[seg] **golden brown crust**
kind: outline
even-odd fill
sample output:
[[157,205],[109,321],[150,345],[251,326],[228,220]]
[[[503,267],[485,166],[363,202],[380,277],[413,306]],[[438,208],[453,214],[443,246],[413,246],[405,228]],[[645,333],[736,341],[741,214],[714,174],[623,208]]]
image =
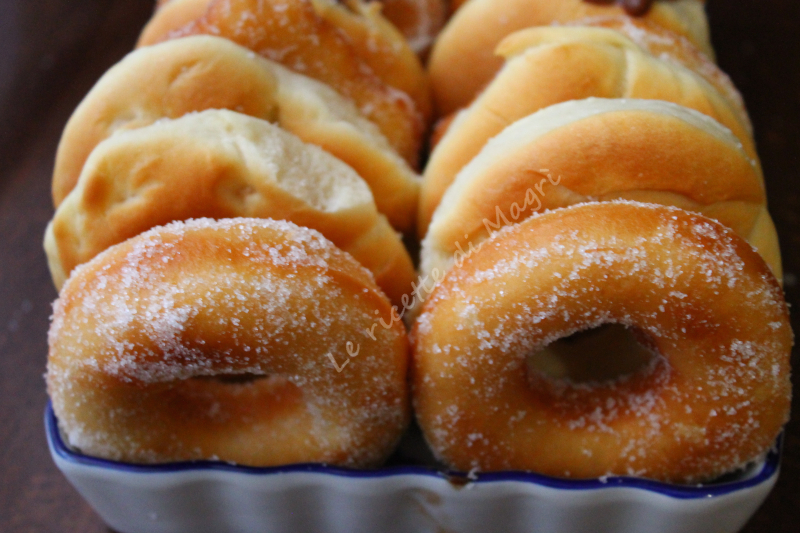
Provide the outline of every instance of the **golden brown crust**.
[[399,236],[377,209],[368,186],[352,169],[329,154],[264,121],[224,110],[211,110],[116,134],[98,145],[85,165],[77,186],[59,207],[46,232],[45,247],[56,287],[60,289],[72,270],[109,247],[154,227],[174,221],[196,218],[269,218],[289,221],[319,231],[341,249],[350,253],[373,273],[378,284],[398,306],[402,295],[409,292],[415,274],[413,264]]
[[[520,29],[573,21],[589,17],[624,15],[624,10],[615,4],[598,5],[578,0],[505,0],[501,2],[494,0],[472,0],[459,9],[441,33],[432,51],[429,68],[437,110],[442,114],[448,114],[467,105],[487,85],[502,66],[502,59],[495,55],[496,46],[507,36]],[[658,1],[644,19],[686,37],[709,57],[714,57],[709,38],[703,3],[696,0]]]
[[[522,221],[533,213],[593,200],[627,199],[642,202],[673,205],[718,219],[744,238],[758,240],[766,259],[779,256],[777,239],[769,224],[760,225],[766,202],[762,175],[730,132],[712,120],[692,110],[661,101],[589,99],[555,105],[515,123],[489,142],[479,155],[463,170],[445,195],[434,216],[422,248],[421,271],[427,275],[434,268],[444,271],[449,268],[458,252],[481,242],[500,227]],[[770,264],[776,276],[782,275],[778,261]]]
[[[227,38],[291,69],[326,83],[342,94],[353,99],[365,115],[376,123],[400,154],[412,165],[416,164],[422,135],[431,114],[431,96],[427,76],[419,60],[400,33],[381,16],[379,5],[369,6],[359,1],[353,0],[344,5],[328,0],[299,0],[287,3],[275,0],[210,0],[204,13],[184,26],[174,27],[162,20],[158,10],[140,38],[139,46],[188,35],[209,34]],[[195,0],[179,0],[187,3],[187,11],[195,16],[197,9]],[[176,22],[189,18],[187,14],[174,18]],[[172,19],[169,10],[163,17]]]
[[[448,10],[445,0],[380,0],[382,15],[396,27],[406,38],[410,47],[418,53],[422,53],[428,49],[447,18]],[[140,39],[140,45],[156,42],[162,36],[201,17],[212,0],[157,0],[158,16],[154,16],[145,28]]]
[[[603,19],[585,27],[546,27],[523,30],[511,35],[499,45],[498,52],[508,61],[483,93],[465,110],[456,127],[451,128],[433,152],[424,172],[417,226],[420,236],[424,236],[434,211],[457,174],[477,154],[487,141],[515,121],[553,104],[590,97],[617,98],[638,98],[671,101],[694,109],[715,119],[734,132],[751,158],[758,159],[747,114],[738,93],[724,74],[685,41],[651,24],[624,19]],[[613,30],[623,30],[636,41]]]
[[[627,203],[583,204],[539,215],[498,234],[446,275],[429,300],[413,332],[413,394],[416,416],[435,454],[454,469],[527,470],[560,477],[589,478],[612,474],[641,476],[670,482],[693,483],[709,480],[756,460],[772,446],[789,414],[791,392],[789,358],[793,339],[782,291],[763,260],[742,239],[710,219],[673,208]],[[526,369],[526,358],[556,340],[610,322],[637,329],[648,338],[657,356],[649,368],[612,383],[577,383],[548,377]]]
[[53,200],[57,207],[73,188],[91,151],[103,140],[119,130],[143,127],[163,118],[177,118],[187,113],[209,109],[228,109],[276,123],[305,141],[322,147],[355,169],[372,188],[379,209],[400,231],[408,231],[415,225],[418,186],[418,177],[396,153],[374,125],[362,116],[351,102],[320,82],[295,73],[224,39],[208,36],[195,36],[163,43],[135,51],[106,73],[79,105],[68,122],[59,145],[53,179]]
[[432,44],[434,39],[446,21],[448,10],[445,0],[381,0],[382,11],[386,18],[394,24],[408,40],[411,48],[420,53],[427,51]]
[[[375,328],[375,341],[365,336],[377,313],[388,316],[390,306],[365,269],[315,232],[284,222],[235,219],[217,222],[205,220],[159,228],[111,248],[80,269],[65,286],[55,307],[50,336],[47,382],[54,409],[69,444],[92,456],[143,463],[214,459],[255,466],[316,462],[356,466],[374,465],[387,458],[410,419],[406,375],[408,344],[404,327]],[[349,357],[358,345],[359,354]]]
[[684,36],[673,32],[651,21],[625,16],[616,17],[597,17],[573,21],[567,24],[573,26],[586,26],[608,28],[623,34],[655,57],[679,63],[702,77],[727,99],[737,110],[748,132],[752,136],[752,126],[742,97],[728,75],[717,66],[712,59]]
[[171,32],[183,27],[203,16],[212,0],[157,0],[155,13],[142,30],[136,47],[152,45],[160,41]]
[[460,8],[467,0],[449,0],[450,7],[452,12],[454,12]]

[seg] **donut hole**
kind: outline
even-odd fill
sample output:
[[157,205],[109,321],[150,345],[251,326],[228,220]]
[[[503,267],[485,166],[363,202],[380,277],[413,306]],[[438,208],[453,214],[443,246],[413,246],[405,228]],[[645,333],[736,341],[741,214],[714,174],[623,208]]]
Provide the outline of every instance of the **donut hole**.
[[242,373],[240,374],[231,374],[207,376],[198,376],[192,379],[204,381],[211,381],[222,384],[231,385],[248,385],[260,381],[271,380],[272,376],[265,374]]
[[555,341],[527,357],[528,373],[556,381],[577,384],[611,383],[640,372],[645,372],[650,369],[659,356],[649,338],[643,331],[618,324],[606,324],[598,327],[581,331]]

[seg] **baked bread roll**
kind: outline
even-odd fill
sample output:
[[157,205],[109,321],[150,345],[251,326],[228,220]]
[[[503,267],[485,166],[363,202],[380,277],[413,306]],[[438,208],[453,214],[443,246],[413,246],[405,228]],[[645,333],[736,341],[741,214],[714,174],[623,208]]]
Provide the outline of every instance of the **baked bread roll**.
[[[607,475],[630,475],[680,483],[704,482],[747,465],[768,452],[789,417],[791,401],[790,362],[792,335],[784,293],[764,262],[745,241],[713,220],[678,209],[624,202],[584,204],[548,212],[501,231],[446,275],[429,299],[413,333],[413,386],[416,417],[437,457],[458,470],[527,470],[558,477],[595,478]],[[590,372],[583,378],[553,376],[528,365],[559,340],[609,323],[630,328],[651,352],[648,363],[612,380]],[[605,363],[613,366],[618,353],[607,353]]]
[[318,231],[369,269],[378,284],[395,304],[400,304],[402,295],[410,291],[415,272],[412,262],[399,236],[377,210],[368,186],[352,169],[331,155],[262,120],[224,110],[210,110],[172,120],[163,120],[146,127],[121,132],[100,143],[89,157],[76,187],[60,205],[46,231],[45,248],[55,284],[58,290],[75,267],[88,261],[104,250],[156,226],[194,218],[269,218],[289,221]]
[[407,164],[397,155],[375,125],[362,116],[351,102],[320,82],[294,73],[283,67],[222,38],[207,36],[195,36],[140,49],[130,54],[103,76],[76,109],[66,126],[58,148],[53,179],[53,198],[57,207],[74,187],[90,153],[100,142],[119,130],[139,128],[164,118],[177,118],[187,113],[209,109],[228,109],[274,122],[305,141],[322,147],[355,169],[372,189],[379,210],[401,231],[409,231],[415,224],[419,180]]
[[554,105],[513,124],[494,137],[458,175],[437,209],[422,247],[420,269],[424,278],[436,269],[443,273],[502,227],[522,221],[534,213],[593,200],[604,201],[622,199],[675,206],[713,218],[729,227],[755,247],[779,279],[782,275],[779,245],[775,229],[767,210],[763,178],[758,167],[743,150],[739,141],[725,128],[705,115],[674,104],[653,100],[587,99]]
[[376,328],[372,339],[365,334],[378,316],[389,316],[390,304],[363,267],[316,232],[288,223],[269,220],[235,219],[222,221],[198,220],[158,228],[109,249],[75,271],[55,304],[49,338],[47,388],[67,443],[90,456],[137,463],[155,463],[210,459],[254,466],[316,462],[358,467],[377,465],[389,456],[410,419],[407,378],[408,340],[402,324]]
[[738,137],[750,157],[757,160],[750,121],[739,94],[727,76],[688,43],[660,28],[628,19],[619,18],[596,21],[597,26],[537,27],[512,34],[499,45],[496,52],[507,60],[503,68],[472,104],[458,115],[434,150],[424,172],[417,227],[421,237],[425,234],[433,212],[456,175],[480,150],[488,140],[517,120],[553,104],[592,97],[649,99],[670,101],[699,111],[719,121]]
[[[429,68],[436,106],[440,114],[445,115],[468,105],[491,80],[503,64],[502,59],[494,54],[497,45],[507,36],[520,29],[568,22],[595,16],[624,15],[624,9],[616,4],[600,5],[580,0],[471,0],[458,10],[440,34],[431,54]],[[645,18],[678,34],[685,36],[709,57],[713,58],[703,1],[696,0],[657,1]]]
[[[354,100],[361,111],[378,125],[396,149],[412,165],[416,164],[422,136],[431,113],[431,95],[427,76],[418,58],[398,30],[381,16],[378,4],[367,5],[359,0],[350,0],[344,4],[331,0],[209,0],[204,14],[181,27],[170,27],[169,22],[183,19],[167,13],[168,22],[161,22],[161,10],[156,11],[152,22],[144,29],[139,45],[146,45],[163,40],[191,35],[206,34],[227,38],[295,71],[326,83],[345,96]],[[186,9],[194,14],[199,10],[195,0],[172,0],[163,9],[168,9],[172,3],[177,11],[186,2]]]

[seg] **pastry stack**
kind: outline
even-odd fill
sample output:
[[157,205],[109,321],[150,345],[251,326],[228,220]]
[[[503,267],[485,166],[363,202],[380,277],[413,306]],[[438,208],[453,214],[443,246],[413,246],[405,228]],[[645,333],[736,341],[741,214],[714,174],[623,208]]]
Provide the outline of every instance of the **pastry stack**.
[[401,238],[414,233],[419,184],[419,154],[433,113],[429,82],[417,52],[424,54],[445,13],[442,2],[391,1],[385,7],[399,27],[383,16],[380,5],[357,0],[172,0],[159,2],[134,51],[105,73],[76,109],[65,128],[57,153],[53,181],[54,217],[45,235],[45,248],[55,284],[61,291],[51,327],[47,382],[55,413],[70,445],[90,455],[132,462],[163,462],[214,458],[257,467],[311,461],[362,467],[379,464],[391,453],[409,421],[408,338],[402,322],[375,327],[410,290],[416,271]]
[[[61,292],[52,321],[47,381],[55,412],[69,444],[87,454],[137,463],[216,459],[257,466],[315,461],[359,467],[378,465],[390,454],[410,421],[412,404],[426,440],[441,465],[461,470],[528,470],[561,477],[634,475],[675,482],[706,481],[762,457],[788,418],[791,333],[782,289],[780,255],[746,108],[729,78],[715,65],[702,1],[469,0],[465,2],[326,0],[161,0],[135,51],[106,73],[76,109],[59,144],[53,182],[56,212],[44,239],[51,271]],[[422,244],[418,270],[402,241]]]

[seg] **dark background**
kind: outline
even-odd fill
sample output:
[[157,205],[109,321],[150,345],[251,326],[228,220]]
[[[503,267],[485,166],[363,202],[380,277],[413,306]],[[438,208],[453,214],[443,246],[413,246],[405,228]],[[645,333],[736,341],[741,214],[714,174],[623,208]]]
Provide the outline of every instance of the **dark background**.
[[[102,523],[54,467],[46,447],[42,419],[46,398],[42,376],[46,361],[48,317],[55,296],[41,244],[44,228],[51,216],[50,177],[58,137],[72,110],[103,72],[131,49],[138,33],[152,11],[153,0],[0,0],[0,532],[106,532]],[[751,113],[766,176],[772,213],[780,234],[785,263],[787,296],[792,305],[800,302],[797,277],[800,273],[800,54],[800,3],[796,0],[708,0],[708,10],[719,63],[741,90]],[[799,531],[795,513],[800,504],[800,416],[789,424],[781,478],[773,494],[744,531],[778,533]],[[800,331],[797,312],[793,317],[794,330]],[[793,356],[794,368],[798,368],[798,349]],[[796,394],[795,413],[800,413]]]

